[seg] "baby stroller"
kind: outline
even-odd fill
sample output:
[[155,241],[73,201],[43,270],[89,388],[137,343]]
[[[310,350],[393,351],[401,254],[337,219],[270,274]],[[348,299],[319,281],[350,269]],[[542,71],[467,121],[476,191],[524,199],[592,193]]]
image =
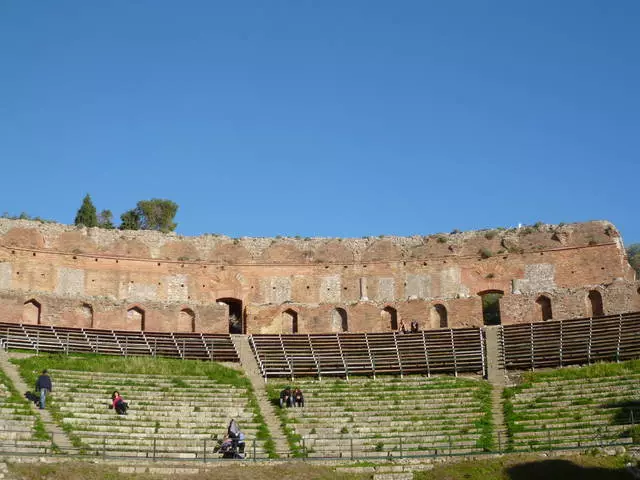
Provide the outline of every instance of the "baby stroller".
[[217,451],[222,454],[223,458],[244,459],[245,439],[244,433],[240,430],[236,421],[232,419],[229,425],[226,436],[222,441]]
[[239,448],[233,440],[229,438],[224,438],[220,443],[217,452],[221,454],[223,459],[244,459],[244,453],[240,453]]

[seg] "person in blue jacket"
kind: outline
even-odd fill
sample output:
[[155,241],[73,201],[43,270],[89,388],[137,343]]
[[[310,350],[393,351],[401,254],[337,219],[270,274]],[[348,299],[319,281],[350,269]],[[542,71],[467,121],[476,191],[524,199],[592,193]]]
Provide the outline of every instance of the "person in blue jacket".
[[46,397],[47,393],[52,391],[52,383],[46,369],[41,372],[43,373],[38,377],[35,387],[36,392],[40,392],[40,410],[45,408]]

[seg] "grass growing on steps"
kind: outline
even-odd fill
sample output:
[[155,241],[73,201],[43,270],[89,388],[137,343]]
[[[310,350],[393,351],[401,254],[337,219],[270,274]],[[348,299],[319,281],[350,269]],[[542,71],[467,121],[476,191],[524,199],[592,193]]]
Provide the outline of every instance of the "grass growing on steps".
[[493,436],[493,431],[494,427],[493,423],[492,404],[492,386],[487,382],[481,382],[479,387],[474,393],[474,397],[481,405],[483,416],[475,422],[475,427],[481,430],[481,435],[476,444],[477,447],[482,449],[487,452],[493,451],[495,446]]
[[[154,375],[164,376],[177,387],[186,384],[181,378],[192,376],[200,376],[208,378],[217,383],[246,389],[248,396],[248,404],[254,416],[254,422],[258,424],[257,439],[264,442],[264,449],[271,459],[277,457],[273,440],[262,415],[250,381],[241,372],[215,362],[206,362],[194,360],[179,360],[166,358],[105,356],[92,354],[76,354],[72,355],[56,354],[44,354],[21,359],[10,360],[18,366],[23,379],[29,384],[34,385],[37,378],[44,369],[50,369],[103,373]],[[55,398],[55,378],[53,378],[53,393],[47,401],[47,407],[56,421],[68,434],[75,447],[82,448],[81,440],[73,433],[72,427],[62,421],[63,417]]]
[[39,415],[35,415],[31,409],[28,401],[17,389],[11,380],[4,371],[0,370],[0,382],[6,386],[10,394],[7,400],[11,403],[18,405],[20,408],[19,413],[32,416],[34,419],[33,436],[34,440],[51,440],[51,436],[47,433],[42,420]]
[[193,360],[179,360],[166,358],[105,356],[92,354],[76,354],[67,356],[63,354],[43,354],[22,359],[11,359],[13,363],[19,366],[24,379],[32,380],[34,384],[36,379],[42,369],[55,369],[76,371],[127,374],[158,375],[163,376],[175,383],[180,383],[180,377],[189,376],[204,376],[220,384],[230,385],[242,388],[250,388],[250,382],[241,372],[214,362],[208,362]]
[[569,367],[547,371],[527,372],[523,375],[523,379],[522,384],[517,387],[521,389],[530,386],[530,383],[553,380],[562,380],[585,379],[603,377],[622,376],[632,374],[640,374],[640,360],[631,360],[619,363],[598,363],[583,367]]
[[302,458],[306,457],[306,453],[300,444],[302,437],[298,434],[288,425],[290,421],[287,416],[286,409],[280,408],[279,401],[280,391],[284,388],[284,384],[274,385],[276,384],[267,384],[266,389],[269,402],[274,406],[274,410],[279,419],[287,440],[292,457],[297,458]]

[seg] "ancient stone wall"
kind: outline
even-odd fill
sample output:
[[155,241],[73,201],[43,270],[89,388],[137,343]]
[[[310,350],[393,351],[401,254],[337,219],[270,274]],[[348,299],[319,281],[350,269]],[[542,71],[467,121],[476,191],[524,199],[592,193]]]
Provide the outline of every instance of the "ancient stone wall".
[[640,309],[640,294],[617,231],[608,221],[558,226],[544,225],[507,230],[492,230],[427,236],[350,239],[232,238],[215,235],[184,237],[173,234],[78,228],[64,225],[0,219],[0,314],[5,321],[115,329],[228,332],[228,316],[239,308],[240,323],[249,332],[283,332],[384,331],[414,320],[424,327],[483,325],[482,293],[503,292],[500,307],[502,324],[543,320],[542,303],[547,298],[553,318],[568,318],[592,315],[593,304],[588,292],[599,292],[604,313],[617,313]]

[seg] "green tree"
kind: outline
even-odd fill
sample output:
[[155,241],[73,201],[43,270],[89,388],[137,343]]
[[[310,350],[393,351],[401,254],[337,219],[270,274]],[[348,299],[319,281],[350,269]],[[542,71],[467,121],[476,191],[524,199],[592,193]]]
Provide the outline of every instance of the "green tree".
[[630,264],[635,270],[640,279],[640,243],[636,244],[633,244],[628,247],[627,250],[628,259]]
[[89,194],[84,197],[81,207],[79,209],[75,218],[75,225],[78,226],[94,227],[98,225],[97,213],[94,205]]
[[98,227],[106,229],[114,229],[115,227],[113,220],[113,215],[111,211],[107,209],[102,210],[98,216]]
[[121,220],[121,224],[119,228],[122,230],[139,230],[141,227],[140,218],[137,209],[133,209],[126,212],[122,214],[120,218]]
[[164,199],[150,199],[152,200],[139,201],[135,210],[140,220],[140,227],[145,230],[156,230],[164,232],[175,231],[177,224],[173,221],[178,209],[178,205],[172,201]]

